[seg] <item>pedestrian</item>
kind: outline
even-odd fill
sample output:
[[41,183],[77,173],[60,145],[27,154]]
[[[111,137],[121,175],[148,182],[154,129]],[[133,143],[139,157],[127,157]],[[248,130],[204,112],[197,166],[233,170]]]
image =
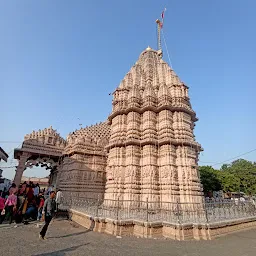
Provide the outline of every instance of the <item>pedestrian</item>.
[[37,218],[37,208],[36,201],[34,198],[28,205],[27,209],[25,213],[23,221],[24,225],[28,224],[28,221],[31,220],[36,220]]
[[55,199],[54,201],[55,196],[55,192],[53,191],[51,191],[49,196],[50,197],[45,200],[43,210],[42,212],[43,218],[45,221],[45,223],[39,235],[40,240],[41,239],[45,239],[45,235],[47,231],[49,225],[52,219],[55,212],[56,207],[55,204]]
[[5,198],[6,198],[6,194],[8,197],[8,192],[6,187],[4,187],[4,189],[2,193],[2,197]]
[[40,189],[38,182],[35,186],[34,191],[34,196],[38,197],[37,196],[39,195]]
[[62,202],[63,196],[61,189],[60,188],[57,192],[56,197],[56,208],[58,214],[59,206]]
[[13,193],[9,195],[5,203],[5,206],[9,215],[10,221],[9,219],[9,224],[11,224],[13,219],[14,213],[15,209],[16,211],[17,200],[17,196]]
[[26,181],[23,181],[25,182],[21,185],[21,189],[20,194],[21,194],[25,193],[27,185]]
[[11,187],[9,189],[9,195],[15,194],[18,190],[18,189],[15,183],[12,183]]
[[27,190],[25,191],[27,191],[26,196],[27,200],[28,198],[28,203],[32,203],[31,202],[34,198],[33,184],[31,185],[29,185]]
[[40,201],[39,202],[38,211],[37,220],[40,221],[42,217],[42,213],[45,200],[44,202],[44,198],[42,194],[40,194],[39,197]]
[[19,223],[21,223],[23,218],[22,211],[25,201],[25,192],[24,194],[25,190],[22,194],[21,191],[21,189],[18,193],[17,198],[17,210],[15,216],[15,220],[16,224]]
[[46,193],[47,193],[48,196],[53,190],[54,192],[54,186],[50,185],[49,186]]
[[5,217],[5,199],[4,198],[0,196],[0,223],[1,225]]

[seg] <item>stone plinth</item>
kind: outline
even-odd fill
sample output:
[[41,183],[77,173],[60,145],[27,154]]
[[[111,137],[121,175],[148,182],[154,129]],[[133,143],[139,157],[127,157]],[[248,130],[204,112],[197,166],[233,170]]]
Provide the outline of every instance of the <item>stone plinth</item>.
[[180,224],[174,223],[152,222],[143,222],[134,220],[122,221],[118,221],[110,219],[104,218],[94,218],[91,216],[71,209],[70,214],[71,219],[81,225],[85,227],[94,231],[99,232],[110,234],[116,236],[132,236],[144,238],[157,238],[161,239],[164,238],[182,241],[187,240],[211,240],[217,237],[240,231],[246,229],[256,228],[256,217],[244,218],[237,220],[219,222],[208,224]]

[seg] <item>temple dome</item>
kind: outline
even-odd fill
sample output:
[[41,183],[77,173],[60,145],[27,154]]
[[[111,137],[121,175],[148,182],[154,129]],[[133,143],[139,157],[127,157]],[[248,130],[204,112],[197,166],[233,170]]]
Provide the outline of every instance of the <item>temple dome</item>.
[[88,143],[93,141],[91,140],[98,141],[98,139],[104,138],[109,139],[110,133],[110,127],[107,122],[101,122],[101,123],[80,129],[75,131],[68,135],[67,140],[69,144],[76,143]]
[[[175,72],[171,69],[167,62],[164,61],[158,51],[155,50],[149,47],[148,47],[144,50],[143,50],[138,59],[135,63],[131,68],[119,85],[114,93],[120,90],[130,90],[134,87],[138,87],[139,90],[143,90],[147,88],[150,83],[156,92],[152,93],[151,89],[146,93],[152,95],[159,93],[155,90],[158,89],[162,83],[166,83],[167,89],[173,85],[178,85],[183,84]],[[119,99],[119,93],[115,95],[115,100]],[[131,94],[135,95],[133,90],[133,93],[129,92],[129,96],[131,99]],[[166,93],[166,88],[164,88],[165,91],[159,94]],[[142,92],[139,93],[142,95]]]

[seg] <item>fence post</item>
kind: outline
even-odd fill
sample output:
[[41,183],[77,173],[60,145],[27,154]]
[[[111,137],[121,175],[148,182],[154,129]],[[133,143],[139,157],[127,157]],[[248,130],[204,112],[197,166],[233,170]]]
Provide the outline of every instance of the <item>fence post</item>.
[[96,208],[96,216],[94,217],[98,217],[99,205],[99,195],[98,193],[98,198]]
[[119,198],[118,196],[117,203],[117,220],[119,220]]
[[204,201],[204,206],[205,210],[206,222],[209,223],[208,216],[207,208],[205,200]]
[[178,224],[181,224],[180,217],[180,207],[179,209],[180,205],[179,207],[179,202],[177,199],[177,208],[178,220]]
[[146,199],[146,222],[148,222],[148,196]]

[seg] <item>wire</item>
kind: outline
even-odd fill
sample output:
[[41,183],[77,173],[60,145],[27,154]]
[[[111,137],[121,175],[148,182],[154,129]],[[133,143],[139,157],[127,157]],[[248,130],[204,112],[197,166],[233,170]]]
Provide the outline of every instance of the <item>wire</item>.
[[172,65],[169,53],[165,38],[164,33],[162,28],[162,33],[163,37],[166,50],[169,62],[170,67],[172,68]]
[[250,153],[256,151],[256,149],[252,149],[254,150],[249,151],[237,156],[224,161],[217,163],[211,166],[213,166],[218,165],[224,163],[235,159]]
[[248,154],[252,152],[256,151],[256,149],[252,149],[254,150],[251,150],[247,152],[243,153],[239,155],[223,161],[219,162],[209,162],[200,161],[198,162],[205,163],[214,164],[210,166],[214,166],[230,161],[236,159],[240,157]]
[[198,162],[204,163],[215,164],[217,162],[210,162],[200,161]]

